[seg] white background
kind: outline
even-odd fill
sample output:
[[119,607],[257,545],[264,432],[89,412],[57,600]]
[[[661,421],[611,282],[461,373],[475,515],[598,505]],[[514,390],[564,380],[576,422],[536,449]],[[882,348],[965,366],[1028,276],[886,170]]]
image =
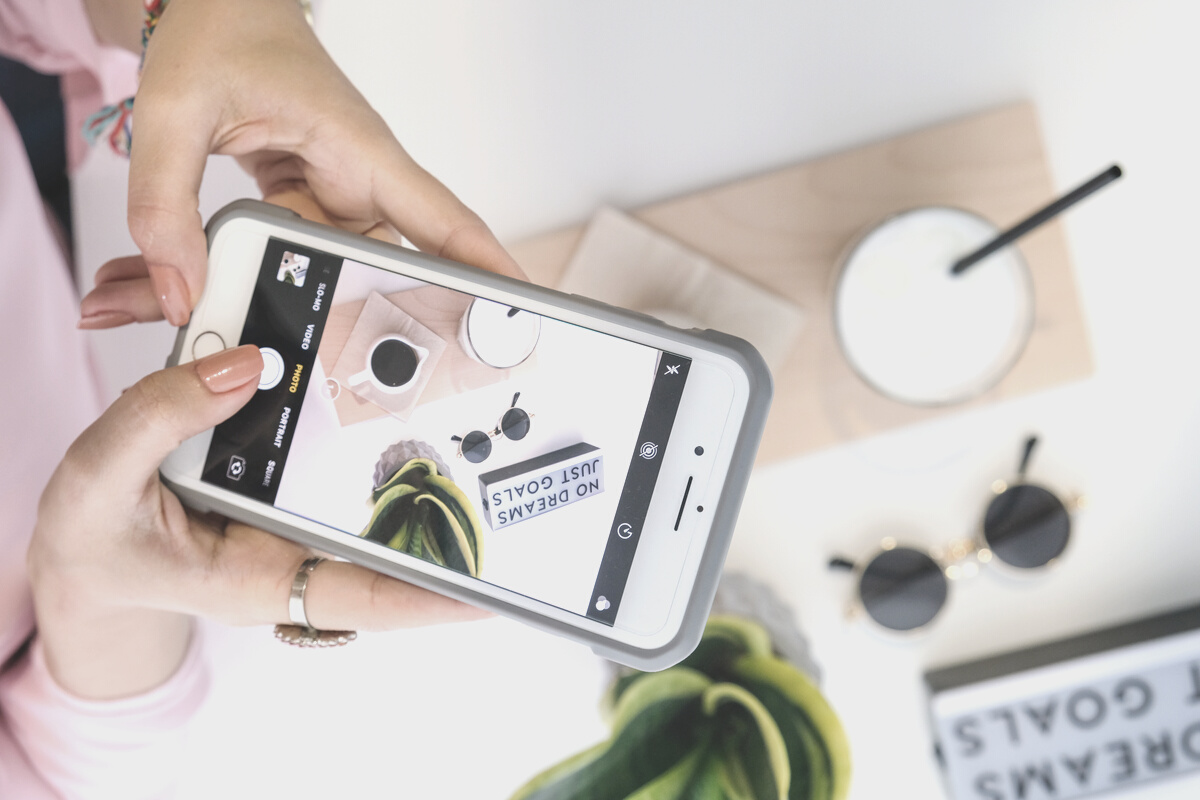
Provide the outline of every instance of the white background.
[[[318,6],[318,32],[335,57],[418,160],[474,207],[507,241],[583,219],[603,203],[629,208],[1016,100],[1032,99],[1040,112],[1054,183],[1064,191],[1119,159],[1128,177],[1071,213],[1065,223],[1098,369],[1091,380],[757,471],[751,485],[728,562],[765,579],[792,603],[825,671],[824,687],[848,728],[855,760],[853,798],[943,796],[931,749],[920,675],[926,668],[1199,601],[1200,382],[1195,375],[1200,279],[1196,251],[1199,47],[1200,8],[1164,0],[1060,0],[799,2],[795,0],[583,3],[341,0]],[[196,724],[186,796],[503,797],[540,768],[599,739],[604,729],[595,710],[605,668],[583,649],[496,619],[455,628],[367,636],[339,653],[299,652],[277,645],[266,630],[206,629],[216,676],[213,695]],[[889,530],[930,545],[967,532],[978,519],[989,483],[1011,472],[1022,436],[1034,430],[1044,437],[1031,477],[1090,498],[1072,550],[1055,573],[1033,582],[1006,580],[993,572],[953,589],[951,605],[929,635],[897,644],[842,616],[851,584],[822,566],[832,551],[863,555]],[[83,283],[103,258],[132,251],[124,230],[121,168],[102,155],[91,162],[76,185]],[[172,336],[164,328],[97,333],[114,389],[162,363]],[[218,158],[203,191],[204,214],[254,186]],[[1200,786],[1196,777],[1145,787],[1128,798],[1195,798]]]

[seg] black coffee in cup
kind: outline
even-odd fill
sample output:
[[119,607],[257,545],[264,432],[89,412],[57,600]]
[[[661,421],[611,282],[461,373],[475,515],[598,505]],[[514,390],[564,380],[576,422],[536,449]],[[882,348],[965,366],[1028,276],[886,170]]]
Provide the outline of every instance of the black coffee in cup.
[[381,384],[394,388],[404,386],[412,380],[416,373],[419,363],[417,355],[413,348],[404,342],[396,339],[386,339],[376,346],[370,360],[370,367],[373,375]]

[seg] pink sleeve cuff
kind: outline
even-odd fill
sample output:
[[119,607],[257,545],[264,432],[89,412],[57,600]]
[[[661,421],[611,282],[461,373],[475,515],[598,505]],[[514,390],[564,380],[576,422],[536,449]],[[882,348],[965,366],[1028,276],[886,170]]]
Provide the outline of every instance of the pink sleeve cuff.
[[64,101],[66,107],[68,159],[71,171],[79,167],[89,150],[81,133],[83,121],[104,105],[111,104],[133,95],[136,90],[138,56],[122,49],[103,45],[97,41],[82,0],[0,0],[0,52],[41,72],[61,75]]
[[202,657],[198,629],[180,668],[165,683],[142,695],[110,701],[96,701],[79,698],[62,689],[48,672],[40,643],[36,639],[28,655],[0,678],[0,703],[9,729],[40,776],[65,798],[86,797],[154,798],[169,795],[183,754],[186,724],[200,707],[208,691],[209,673]]

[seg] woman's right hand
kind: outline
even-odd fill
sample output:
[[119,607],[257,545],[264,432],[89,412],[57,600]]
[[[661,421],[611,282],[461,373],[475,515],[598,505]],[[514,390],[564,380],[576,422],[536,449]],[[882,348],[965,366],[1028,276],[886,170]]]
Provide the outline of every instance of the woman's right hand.
[[[252,527],[190,512],[159,479],[158,468],[163,459],[182,442],[232,416],[255,394],[263,360],[256,346],[247,345],[149,375],[127,391],[73,443],[44,492],[28,559],[39,633],[50,671],[65,689],[84,698],[105,699],[141,693],[165,681],[181,663],[189,644],[192,614],[236,625],[287,623],[291,583],[301,563],[312,555],[306,548]],[[305,596],[307,616],[314,627],[333,630],[378,630],[487,616],[483,611],[349,563],[324,561],[311,575]]]

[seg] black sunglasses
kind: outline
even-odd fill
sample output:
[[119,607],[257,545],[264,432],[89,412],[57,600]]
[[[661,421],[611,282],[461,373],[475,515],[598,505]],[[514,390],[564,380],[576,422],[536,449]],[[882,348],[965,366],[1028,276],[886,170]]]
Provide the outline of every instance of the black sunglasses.
[[[1026,481],[1025,474],[1038,440],[1031,436],[1025,444],[1016,479],[1011,485],[999,480],[992,487],[995,495],[987,506],[981,528],[975,537],[957,542],[934,552],[899,545],[891,537],[884,540],[880,550],[860,570],[854,562],[843,557],[831,558],[830,568],[856,571],[858,575],[858,599],[864,611],[878,624],[890,630],[909,631],[928,625],[946,604],[951,580],[973,576],[981,565],[996,559],[1012,567],[1029,570],[1047,567],[1064,552],[1070,538],[1071,516],[1067,504],[1046,488]],[[1077,497],[1070,504],[1075,507],[1081,502]]]
[[474,430],[463,436],[452,436],[451,440],[458,443],[458,456],[472,463],[481,463],[490,456],[492,449],[491,439],[501,435],[515,441],[523,439],[530,431],[532,415],[515,406],[521,392],[514,393],[510,408],[506,410],[495,428],[490,431]]

